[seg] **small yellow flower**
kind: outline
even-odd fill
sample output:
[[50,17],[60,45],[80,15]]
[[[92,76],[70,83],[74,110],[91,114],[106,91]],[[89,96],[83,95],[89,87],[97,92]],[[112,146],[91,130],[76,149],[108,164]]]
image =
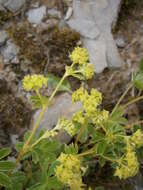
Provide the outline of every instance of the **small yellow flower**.
[[94,122],[92,123],[98,124],[102,123],[104,120],[104,122],[107,121],[108,117],[109,119],[109,112],[105,110],[99,111],[101,110],[97,110],[97,111],[94,116],[92,121]]
[[92,78],[94,74],[94,68],[92,64],[90,63],[86,63],[88,64],[84,64],[82,67],[82,72],[81,72],[85,78],[86,80],[87,78],[87,80]]
[[23,86],[26,91],[37,90],[38,90],[43,87],[46,87],[48,82],[48,78],[43,76],[44,75],[39,75],[33,74],[35,75],[29,75],[25,76],[22,82],[23,84]]
[[129,148],[129,150],[127,150],[127,153],[120,164],[121,165],[117,167],[114,175],[119,177],[121,179],[127,179],[127,178],[135,176],[138,172],[139,168],[139,164],[136,156],[136,153]]
[[78,111],[80,112],[77,112],[73,115],[72,120],[73,122],[77,122],[81,124],[84,124],[85,122],[85,118],[82,111]]
[[72,97],[72,101],[75,102],[80,101],[83,97],[87,97],[88,96],[88,92],[82,87],[79,88],[79,89],[74,92],[73,91]]
[[72,121],[69,120],[64,118],[60,118],[55,128],[53,129],[58,130],[64,129],[69,135],[74,136],[76,132],[76,130],[74,124],[73,125]]
[[71,190],[82,190],[83,183],[82,182],[81,167],[81,163],[77,156],[75,155],[61,153],[60,158],[59,156],[58,160],[60,163],[60,165],[56,167],[55,173],[58,180],[62,182],[64,185],[69,186]]
[[139,129],[132,135],[131,140],[134,144],[136,146],[139,148],[143,146],[143,132]]
[[74,64],[78,64],[81,65],[87,63],[88,59],[89,59],[88,54],[88,53],[87,49],[79,47],[76,47],[70,55],[70,59],[72,60]]

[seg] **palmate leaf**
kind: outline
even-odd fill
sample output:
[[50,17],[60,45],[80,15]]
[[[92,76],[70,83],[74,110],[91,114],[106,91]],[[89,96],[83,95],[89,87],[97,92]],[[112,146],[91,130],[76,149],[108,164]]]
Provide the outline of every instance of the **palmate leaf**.
[[12,186],[12,182],[9,176],[1,172],[0,173],[0,186],[5,187],[11,187]]
[[6,190],[22,190],[26,179],[26,177],[24,173],[25,172],[17,171],[19,172],[15,172],[10,175],[10,179],[12,184],[11,185],[10,187],[6,187]]
[[[48,84],[52,86],[52,88],[55,88],[58,84],[60,80],[60,78],[55,76],[56,75],[50,74],[47,75],[48,79]],[[66,79],[61,85],[58,91],[66,91],[70,93],[72,93],[72,89],[70,84]]]
[[14,169],[16,165],[14,162],[8,161],[0,161],[0,171],[10,171]]
[[0,150],[0,160],[6,157],[11,153],[11,149],[9,148],[4,148]]

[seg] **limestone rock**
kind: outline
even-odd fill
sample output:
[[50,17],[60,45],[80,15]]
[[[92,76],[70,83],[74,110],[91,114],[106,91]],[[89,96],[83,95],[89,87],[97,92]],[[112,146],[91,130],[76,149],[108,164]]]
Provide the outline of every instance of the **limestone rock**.
[[5,64],[9,64],[10,62],[10,61],[14,60],[17,55],[19,51],[19,49],[14,43],[9,40],[9,42],[8,40],[6,46],[2,49],[1,53],[3,57],[3,58]]
[[69,21],[67,22],[69,26],[73,29],[77,31],[81,34],[82,38],[81,38],[85,47],[88,49],[90,57],[90,61],[94,64],[95,72],[99,73],[103,71],[105,67],[120,67],[122,63],[114,40],[111,31],[111,30],[114,24],[115,25],[117,19],[119,8],[120,8],[121,0],[87,0],[73,0],[73,15]]
[[33,24],[40,24],[41,23],[43,19],[46,14],[46,7],[45,6],[41,6],[41,7],[33,9],[30,9],[27,13],[28,21]]
[[88,20],[79,19],[78,21],[78,19],[74,20],[76,19],[71,19],[68,23],[71,27],[72,28],[77,29],[75,30],[81,34],[81,36],[82,36],[86,38],[93,39],[97,38],[100,34],[100,31],[99,31],[97,26],[96,26],[95,22]]
[[[43,118],[40,124],[39,129],[46,129],[50,130],[55,127],[57,123],[59,118],[62,117],[68,118],[70,119],[74,113],[80,109],[81,108],[81,104],[80,103],[72,104],[72,96],[67,93],[63,93],[65,94],[60,95],[54,99],[53,105],[49,108],[48,107]],[[40,112],[40,110],[39,110],[35,113],[34,118],[34,122],[35,122]],[[65,135],[63,136],[62,137],[62,141],[63,141],[65,137],[65,141],[67,142],[67,136],[69,139],[71,138],[66,135]]]
[[14,13],[17,11],[21,8],[22,8],[22,7],[25,3],[27,1],[23,0],[0,0],[0,6],[5,8],[10,11]]

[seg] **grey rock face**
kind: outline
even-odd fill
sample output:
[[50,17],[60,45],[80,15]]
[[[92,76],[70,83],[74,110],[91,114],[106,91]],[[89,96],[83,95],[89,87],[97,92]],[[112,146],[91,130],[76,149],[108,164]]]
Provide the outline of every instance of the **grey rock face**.
[[46,7],[45,6],[41,6],[41,7],[29,10],[27,13],[28,21],[33,24],[40,24],[41,23],[43,19],[46,14]]
[[8,35],[6,31],[2,30],[0,32],[0,46],[2,46],[6,41],[8,37]]
[[22,9],[22,7],[25,3],[27,1],[23,0],[0,0],[0,7],[6,8],[8,10],[14,13],[15,12],[19,10],[21,7]]
[[121,61],[116,45],[111,32],[113,25],[115,25],[118,14],[118,13],[120,6],[121,0],[73,0],[73,15],[71,19],[67,22],[71,28],[75,29],[77,31],[81,34],[82,38],[81,38],[85,47],[87,48],[89,52],[90,60],[94,65],[95,69],[95,72],[99,73],[103,71],[105,67],[120,67],[122,62]]
[[13,43],[9,40],[9,42],[8,40],[6,46],[2,49],[1,53],[3,57],[4,61],[5,64],[9,64],[10,62],[10,61],[14,60],[17,55],[19,51],[19,48]]
[[[81,104],[80,103],[72,104],[72,96],[67,93],[63,93],[65,94],[60,95],[57,97],[55,99],[52,106],[46,110],[45,114],[40,124],[39,129],[46,129],[50,130],[55,127],[60,117],[71,118],[73,114],[81,108]],[[34,122],[35,122],[40,112],[40,110],[39,110],[35,113],[34,118]],[[70,137],[66,135],[64,135],[60,140],[64,141],[64,139],[67,143],[67,136],[70,140]]]
[[98,28],[95,23],[95,22],[88,20],[79,19],[78,21],[78,19],[76,20],[72,19],[68,22],[69,24],[72,28],[76,28],[76,31],[80,33],[81,35],[82,36],[86,38],[93,39],[97,38],[100,34],[100,32]]

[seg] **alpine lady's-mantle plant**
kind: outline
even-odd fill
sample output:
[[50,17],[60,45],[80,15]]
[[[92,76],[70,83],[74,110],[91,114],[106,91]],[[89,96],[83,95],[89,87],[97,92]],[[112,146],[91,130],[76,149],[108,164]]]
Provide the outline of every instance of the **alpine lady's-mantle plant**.
[[[143,99],[143,96],[138,96],[124,105],[120,105],[127,92],[133,87],[135,87],[141,91],[143,88],[143,74],[142,65],[140,71],[134,74],[131,83],[119,100],[111,113],[101,107],[102,99],[102,94],[94,88],[89,91],[82,87],[72,93],[72,99],[73,103],[80,101],[82,105],[81,109],[73,115],[72,119],[60,118],[55,128],[49,131],[42,131],[36,136],[36,131],[44,114],[47,107],[50,106],[54,97],[67,77],[72,76],[84,81],[92,78],[93,74],[93,66],[88,61],[88,53],[86,49],[78,47],[69,55],[72,62],[71,66],[66,66],[65,73],[50,97],[41,96],[40,89],[48,86],[48,77],[41,75],[27,75],[23,80],[23,86],[26,91],[33,91],[34,96],[31,97],[31,101],[36,108],[41,108],[41,112],[31,131],[29,131],[25,134],[23,142],[19,142],[16,147],[18,154],[17,158],[15,162],[9,161],[6,159],[11,152],[9,148],[0,149],[0,181],[1,189],[3,188],[7,190],[57,190],[64,190],[68,189],[75,190],[81,190],[87,188],[82,179],[86,174],[90,172],[89,165],[89,160],[91,164],[96,159],[98,164],[102,167],[108,162],[113,169],[114,175],[123,180],[136,175],[139,169],[139,165],[137,153],[143,145],[143,133],[140,125],[143,121],[138,121],[134,123],[130,124],[124,116],[125,109],[131,104]],[[72,137],[72,142],[68,145],[57,142],[57,135],[58,137],[63,129]]]

